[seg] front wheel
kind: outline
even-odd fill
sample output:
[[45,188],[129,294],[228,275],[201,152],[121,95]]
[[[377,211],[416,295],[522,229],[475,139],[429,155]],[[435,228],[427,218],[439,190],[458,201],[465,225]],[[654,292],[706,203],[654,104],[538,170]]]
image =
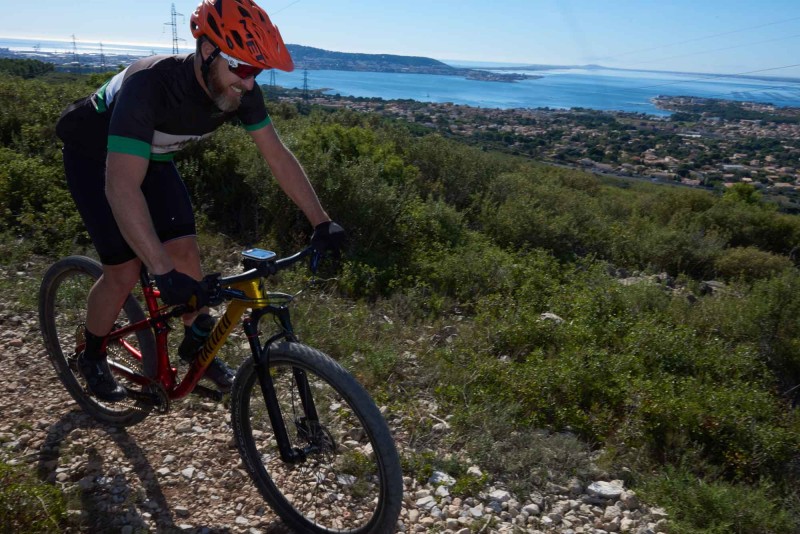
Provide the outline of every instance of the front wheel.
[[[291,446],[307,452],[304,462],[293,464],[281,460],[252,356],[241,365],[235,379],[232,394],[232,423],[237,443],[246,468],[263,496],[286,523],[298,532],[367,534],[395,532],[402,502],[403,485],[399,457],[386,422],[368,394],[346,370],[325,354],[301,344],[284,342],[271,346],[269,370]],[[306,376],[319,421],[311,421],[306,417],[298,387],[298,374]]]

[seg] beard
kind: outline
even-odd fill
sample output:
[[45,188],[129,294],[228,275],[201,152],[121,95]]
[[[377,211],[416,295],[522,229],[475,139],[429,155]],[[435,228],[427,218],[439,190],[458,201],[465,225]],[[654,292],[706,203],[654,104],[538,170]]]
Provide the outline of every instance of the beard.
[[222,81],[219,75],[219,70],[210,68],[208,88],[212,99],[217,108],[224,112],[231,112],[235,111],[239,108],[241,101],[241,95],[231,96],[226,95],[228,87]]

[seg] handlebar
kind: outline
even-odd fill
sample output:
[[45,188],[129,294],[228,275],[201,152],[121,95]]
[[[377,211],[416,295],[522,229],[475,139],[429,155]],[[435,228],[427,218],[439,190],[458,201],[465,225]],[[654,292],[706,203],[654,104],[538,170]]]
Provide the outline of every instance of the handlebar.
[[215,306],[230,298],[240,297],[237,291],[228,289],[231,285],[273,275],[296,264],[305,258],[311,255],[310,268],[312,272],[316,273],[322,255],[310,246],[292,255],[278,260],[245,260],[245,266],[252,266],[251,268],[240,274],[225,277],[221,277],[219,273],[208,275],[200,282],[202,287],[207,291],[208,305]]
[[[253,267],[242,273],[221,278],[220,273],[208,274],[199,283],[206,293],[207,301],[204,305],[217,306],[227,299],[241,297],[235,290],[228,289],[231,285],[273,275],[292,266],[307,257],[311,255],[310,270],[315,273],[322,257],[322,255],[310,246],[292,255],[278,260],[250,261]],[[168,317],[176,317],[195,310],[194,306],[184,304],[173,307],[168,313]]]
[[217,274],[209,275],[204,278],[203,282],[213,277],[221,286],[225,286],[262,277],[270,276],[293,265],[308,256],[313,255],[311,262],[311,268],[312,272],[316,272],[316,268],[319,263],[319,254],[310,246],[291,256],[277,260],[271,261],[256,262],[255,266],[241,274],[225,277],[221,277]]

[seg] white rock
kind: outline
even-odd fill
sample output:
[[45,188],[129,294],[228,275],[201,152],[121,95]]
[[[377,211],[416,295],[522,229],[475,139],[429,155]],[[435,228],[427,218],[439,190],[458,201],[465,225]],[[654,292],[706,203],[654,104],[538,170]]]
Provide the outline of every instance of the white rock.
[[467,471],[467,474],[475,477],[479,478],[483,476],[483,474],[479,467],[475,466],[471,466]]
[[604,499],[618,499],[624,490],[623,484],[619,481],[606,482],[604,481],[599,481],[591,483],[587,489],[590,495],[595,495]]
[[619,507],[615,506],[608,506],[605,510],[603,516],[603,521],[611,521],[616,518],[618,519],[621,515],[622,511]]
[[538,516],[540,513],[540,507],[536,504],[528,504],[522,508],[522,512],[524,512],[529,515],[533,515]]
[[512,496],[508,491],[498,489],[493,491],[489,494],[489,498],[494,501],[501,503],[507,502],[511,500]]
[[668,518],[667,512],[662,508],[656,507],[650,508],[650,515],[654,521],[658,522],[659,520]]
[[432,475],[429,480],[429,483],[435,485],[453,486],[457,482],[454,478],[446,473],[438,471],[434,471]]
[[187,433],[191,431],[192,430],[192,426],[191,421],[184,420],[184,421],[179,422],[175,427],[175,431],[179,433]]
[[417,500],[415,504],[416,504],[417,508],[425,510],[430,510],[436,505],[436,501],[434,497],[430,496],[427,496]]

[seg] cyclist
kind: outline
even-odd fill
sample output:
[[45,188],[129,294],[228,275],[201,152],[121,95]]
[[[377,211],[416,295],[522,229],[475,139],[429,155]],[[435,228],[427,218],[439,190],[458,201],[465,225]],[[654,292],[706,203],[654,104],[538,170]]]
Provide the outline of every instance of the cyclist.
[[[248,131],[283,191],[293,200],[313,226],[312,245],[320,251],[339,248],[345,233],[326,213],[300,164],[279,138],[266,111],[263,95],[254,78],[264,69],[293,70],[293,63],[279,32],[262,9],[250,0],[202,0],[191,17],[190,26],[197,43],[195,53],[138,59],[89,96],[67,106],[55,129],[64,144],[63,155],[68,186],[102,263],[103,274],[89,293],[85,326],[86,348],[78,357],[78,367],[93,395],[104,401],[124,400],[127,392],[117,384],[107,363],[104,341],[127,296],[138,280],[141,262],[150,270],[165,304],[193,303],[201,309],[204,295],[198,282],[202,277],[194,215],[187,191],[172,160],[173,154],[188,142],[208,135],[224,123],[237,119]],[[204,308],[183,318],[186,334],[178,352],[183,360],[192,360],[214,324]],[[224,362],[214,359],[206,374],[223,392],[231,388],[233,372]]]

